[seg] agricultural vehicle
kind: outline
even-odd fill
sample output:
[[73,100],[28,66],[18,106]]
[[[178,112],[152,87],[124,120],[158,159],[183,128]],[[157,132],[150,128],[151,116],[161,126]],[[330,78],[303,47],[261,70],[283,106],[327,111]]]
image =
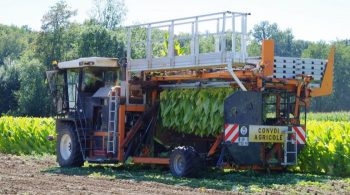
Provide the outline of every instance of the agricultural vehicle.
[[[82,166],[85,161],[96,163],[123,163],[127,161],[136,164],[155,164],[168,165],[173,176],[189,176],[196,173],[203,166],[263,169],[280,169],[296,164],[298,154],[306,144],[306,113],[311,98],[332,94],[334,50],[332,47],[328,60],[274,56],[274,40],[263,40],[260,57],[248,57],[247,52],[248,35],[247,30],[247,21],[248,13],[223,12],[131,26],[126,27],[126,58],[117,59],[113,58],[91,57],[58,63],[55,69],[47,72],[50,88],[53,94],[57,111],[56,129],[57,133],[57,160],[60,166],[65,167]],[[222,132],[216,135],[197,136],[190,133],[180,133],[173,129],[162,127],[160,113],[160,94],[163,90],[194,89],[200,88],[233,88],[237,90],[225,99]],[[207,37],[212,47],[205,49],[204,43]]]

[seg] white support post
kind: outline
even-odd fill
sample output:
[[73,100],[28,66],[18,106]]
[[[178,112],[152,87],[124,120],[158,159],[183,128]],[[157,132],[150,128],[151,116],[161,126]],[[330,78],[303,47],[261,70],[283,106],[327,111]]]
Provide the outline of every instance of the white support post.
[[233,12],[232,17],[232,35],[231,40],[232,38],[231,42],[232,46],[231,50],[232,52],[232,62],[236,61],[235,60],[236,46],[236,34],[235,30],[236,32],[235,27],[235,15]]
[[247,36],[246,38],[247,34],[247,27],[246,20],[247,16],[246,15],[242,15],[241,18],[241,52],[242,62],[245,62],[246,60],[246,46]]
[[130,26],[127,30],[127,62],[130,62],[131,60],[131,30]]
[[131,54],[131,46],[132,44],[131,39],[132,33],[131,28],[128,28],[128,32],[127,36],[128,41],[127,46],[127,62],[126,73],[125,77],[126,77],[125,81],[121,81],[120,86],[121,84],[121,96],[124,96],[126,99],[126,104],[129,104],[129,90],[128,81],[130,77],[130,69],[132,68],[131,65],[131,59],[132,61]]
[[174,66],[175,62],[174,64],[174,55],[175,57],[174,52],[175,54],[174,49],[174,21],[172,21],[170,26],[169,27],[168,34],[169,32],[168,43],[168,55],[170,62],[170,66]]
[[[221,67],[229,63],[242,62],[244,63],[247,57],[246,47],[247,37],[247,14],[235,12],[221,12],[217,13],[196,16],[156,22],[144,24],[134,25],[127,28],[127,45],[126,52],[129,65],[128,71],[151,71],[155,70],[159,71],[179,68],[184,69],[191,69],[213,67]],[[167,39],[168,44],[166,49],[168,53],[164,56],[157,58],[154,57],[153,43],[155,40],[154,31],[165,29],[169,33]],[[187,53],[181,56],[177,56],[175,47],[173,46],[177,43],[178,37],[174,34],[183,29],[190,34],[190,37],[184,36],[178,38],[186,42],[190,42],[190,54]],[[207,35],[213,38],[213,51],[202,51],[202,41],[205,32],[211,32]],[[135,42],[134,33],[137,29],[144,29],[144,36],[139,42]],[[145,51],[138,59],[131,59],[135,57],[134,50],[141,46],[136,44],[141,44]],[[232,25],[232,32],[228,32],[228,28],[230,30]],[[231,39],[231,43],[227,43],[228,39]],[[228,45],[232,45],[232,48],[228,48]],[[236,40],[241,38],[241,42]],[[232,24],[230,20],[232,16]],[[210,25],[214,23],[214,27]],[[238,27],[236,25],[243,25]]]
[[198,26],[198,17],[196,17],[195,22],[195,64],[198,65],[199,63],[199,41]]
[[247,89],[245,87],[234,72],[231,64],[227,64],[227,67],[226,68],[236,82],[238,84],[242,91],[247,91]]
[[248,19],[247,15],[244,15],[244,22],[245,20],[244,25],[245,36],[244,47],[244,54],[246,58],[248,57],[247,50],[248,33],[247,30],[247,17]]
[[217,19],[217,28],[215,38],[215,51],[216,53],[220,52],[220,34],[219,36],[220,32],[220,19]]
[[147,46],[146,55],[148,64],[148,68],[151,69],[152,67],[152,50],[151,35],[151,29],[152,31],[151,25],[148,25],[147,32]]
[[193,21],[191,25],[192,29],[191,28],[192,32],[191,30],[192,33],[191,42],[190,50],[191,48],[191,55],[193,59],[193,62],[191,63],[195,64],[196,63],[195,50],[195,36],[196,38],[195,33],[195,24]]
[[221,63],[225,63],[226,61],[226,32],[225,34],[226,30],[225,26],[226,22],[226,13],[223,13],[222,27],[221,38]]

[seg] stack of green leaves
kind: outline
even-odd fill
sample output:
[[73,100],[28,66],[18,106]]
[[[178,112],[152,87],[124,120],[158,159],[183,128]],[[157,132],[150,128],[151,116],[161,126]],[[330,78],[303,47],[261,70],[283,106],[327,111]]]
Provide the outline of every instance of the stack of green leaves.
[[33,118],[17,117],[19,118],[11,117],[0,117],[0,152],[4,153],[19,154],[42,154],[47,153],[54,154],[55,150],[55,142],[51,142],[47,140],[47,135],[55,135],[55,121],[51,118]]
[[161,93],[160,100],[162,124],[164,128],[172,129],[178,132],[189,134],[193,134],[201,136],[208,136],[212,135],[215,136],[222,132],[223,132],[224,120],[224,116],[223,105],[225,98],[235,91],[231,88],[205,88],[203,89],[181,89],[165,90]]

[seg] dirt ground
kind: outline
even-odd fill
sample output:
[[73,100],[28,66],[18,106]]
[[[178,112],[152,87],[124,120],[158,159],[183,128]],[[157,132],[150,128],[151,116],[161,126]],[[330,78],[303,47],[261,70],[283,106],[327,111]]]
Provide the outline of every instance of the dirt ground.
[[[78,168],[72,171],[61,169],[57,166],[54,156],[36,157],[38,156],[19,156],[4,154],[0,154],[0,194],[177,194],[181,195],[186,194],[237,194],[242,192],[232,187],[233,192],[227,191],[221,191],[221,187],[217,188],[218,190],[212,190],[199,186],[212,185],[216,186],[225,182],[229,182],[231,186],[236,182],[237,186],[245,186],[251,189],[257,187],[259,191],[244,191],[243,192],[265,194],[350,194],[350,179],[320,179],[316,176],[309,177],[308,175],[288,174],[282,177],[278,176],[274,178],[268,177],[257,177],[253,178],[242,176],[239,173],[228,175],[230,178],[221,180],[216,178],[206,179],[183,179],[174,181],[172,175],[161,172],[156,176],[162,179],[150,181],[147,175],[149,171],[145,170],[137,172],[140,179],[134,179],[133,171],[125,170],[116,170],[105,167],[99,167],[96,172],[93,167]],[[130,175],[126,178],[114,177],[110,177],[120,172],[124,172]],[[171,185],[165,184],[168,180],[172,180]],[[254,182],[246,184],[249,179]],[[273,180],[271,184],[267,185],[269,180]],[[195,182],[201,185],[190,185]],[[283,177],[285,181],[278,183]],[[206,185],[202,182],[206,180]],[[186,185],[181,185],[185,181]],[[294,179],[295,183],[289,178]]]
[[0,154],[0,194],[81,194],[180,194],[208,194],[228,193],[212,190],[195,189],[187,187],[168,185],[155,182],[138,182],[130,180],[123,180],[115,179],[111,180],[106,178],[99,177],[79,176],[48,173],[44,171],[50,167],[57,166],[55,159],[53,156],[38,159],[4,154]]

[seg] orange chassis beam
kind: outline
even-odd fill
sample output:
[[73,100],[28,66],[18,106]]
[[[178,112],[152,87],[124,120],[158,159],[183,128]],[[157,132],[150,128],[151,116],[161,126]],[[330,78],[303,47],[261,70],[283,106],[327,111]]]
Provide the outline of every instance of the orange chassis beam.
[[161,158],[145,157],[132,157],[134,163],[139,164],[159,164],[168,165],[169,163],[169,158]]
[[[182,81],[212,79],[226,79],[232,81],[233,81],[232,76],[226,71],[218,71],[220,72],[208,73],[201,73],[195,76],[191,75],[173,76],[160,76],[152,77],[153,82],[154,81],[160,82],[171,81],[176,81],[180,82]],[[300,80],[292,79],[285,79],[269,78],[267,84],[266,82],[265,88],[284,89],[291,92],[297,92],[297,89],[300,82]],[[262,84],[262,80],[265,78],[261,75],[255,75],[253,72],[249,71],[237,71],[235,73],[239,79],[245,80],[248,81],[245,85],[249,85],[253,89],[259,90],[263,87]],[[309,83],[309,79],[307,79],[308,81]]]

